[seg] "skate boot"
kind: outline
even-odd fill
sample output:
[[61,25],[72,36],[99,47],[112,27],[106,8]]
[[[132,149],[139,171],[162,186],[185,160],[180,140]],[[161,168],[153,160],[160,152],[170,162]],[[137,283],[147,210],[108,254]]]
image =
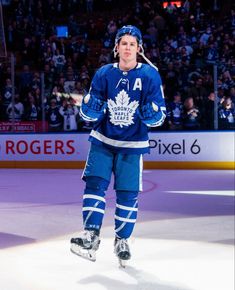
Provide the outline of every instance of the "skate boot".
[[80,233],[79,234],[77,238],[72,238],[71,241],[71,252],[81,257],[95,262],[96,260],[96,251],[98,250],[100,242],[99,236],[99,232],[94,230],[85,230]]
[[121,267],[125,268],[127,260],[129,260],[131,257],[130,249],[128,244],[127,239],[117,238],[116,236],[114,244],[114,252],[118,258],[119,259],[119,263]]

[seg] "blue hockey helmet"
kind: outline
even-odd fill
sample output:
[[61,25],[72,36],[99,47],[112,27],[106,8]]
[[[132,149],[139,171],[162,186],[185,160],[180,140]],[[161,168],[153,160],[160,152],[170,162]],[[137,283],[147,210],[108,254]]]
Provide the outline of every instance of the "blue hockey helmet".
[[143,42],[142,37],[140,30],[136,27],[131,25],[126,25],[128,26],[124,26],[118,30],[118,31],[115,38],[115,46],[121,38],[123,36],[127,34],[128,35],[132,35],[130,36],[136,37],[137,40],[139,45],[142,46]]

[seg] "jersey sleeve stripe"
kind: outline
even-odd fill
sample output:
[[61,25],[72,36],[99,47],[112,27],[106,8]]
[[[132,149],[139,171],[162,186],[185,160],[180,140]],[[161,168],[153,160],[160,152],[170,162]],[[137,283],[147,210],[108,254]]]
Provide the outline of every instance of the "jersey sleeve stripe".
[[97,121],[97,118],[91,118],[84,114],[82,110],[82,108],[80,108],[80,114],[82,118],[86,121],[93,122]]
[[160,120],[156,122],[151,124],[152,125],[148,125],[148,127],[156,127],[161,125],[164,121],[166,116],[164,112],[162,112],[162,116]]

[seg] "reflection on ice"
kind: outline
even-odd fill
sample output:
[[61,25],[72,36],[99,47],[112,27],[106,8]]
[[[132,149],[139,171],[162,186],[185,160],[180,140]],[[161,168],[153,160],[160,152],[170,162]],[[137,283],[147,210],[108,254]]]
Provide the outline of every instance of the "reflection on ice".
[[[224,245],[189,241],[148,239],[136,238],[131,243],[133,257],[128,263],[126,269],[121,269],[113,252],[113,239],[109,238],[103,238],[97,256],[97,261],[94,263],[83,259],[70,253],[69,248],[69,237],[62,237],[62,238],[39,243],[11,248],[0,253],[0,260],[5,262],[0,264],[0,270],[5,279],[0,281],[1,289],[9,289],[6,285],[16,285],[11,289],[18,290],[18,285],[22,285],[25,290],[47,290],[51,289],[64,290],[64,289],[75,290],[79,289],[86,290],[98,289],[117,290],[121,289],[140,290],[203,290],[208,289],[219,290],[224,289],[229,290],[233,290],[233,247]],[[111,228],[104,228],[104,237],[110,234]],[[14,273],[14,282],[11,279]],[[147,221],[145,227],[149,227]]]

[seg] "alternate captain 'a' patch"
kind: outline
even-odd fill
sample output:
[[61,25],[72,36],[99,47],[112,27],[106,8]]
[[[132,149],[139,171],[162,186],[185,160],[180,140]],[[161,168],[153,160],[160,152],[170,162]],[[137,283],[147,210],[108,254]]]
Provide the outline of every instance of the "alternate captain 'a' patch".
[[110,113],[110,122],[113,124],[122,128],[124,126],[129,126],[132,124],[134,124],[133,120],[135,111],[139,105],[139,101],[134,101],[130,102],[130,98],[125,90],[121,90],[115,98],[115,101],[111,100],[113,99],[108,99],[107,104],[108,102],[108,106]]

